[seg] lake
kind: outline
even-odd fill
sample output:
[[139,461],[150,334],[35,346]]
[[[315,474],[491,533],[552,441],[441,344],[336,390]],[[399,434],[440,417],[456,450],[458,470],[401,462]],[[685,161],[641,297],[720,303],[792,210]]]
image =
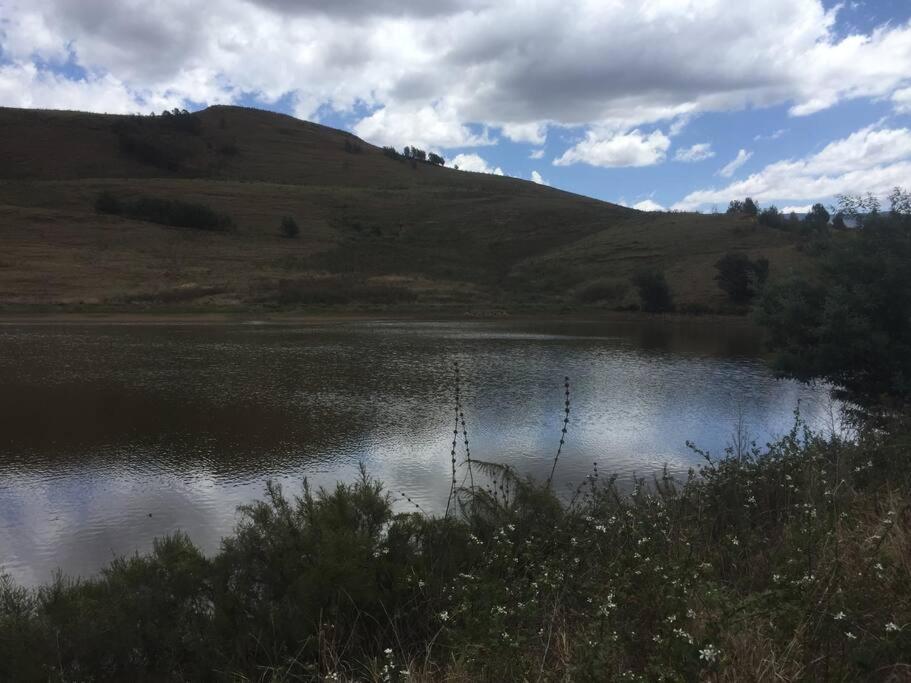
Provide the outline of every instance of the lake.
[[762,361],[757,331],[741,323],[636,321],[609,322],[351,322],[199,324],[4,324],[0,333],[0,566],[22,584],[47,581],[56,567],[74,575],[91,575],[116,555],[149,550],[153,538],[181,529],[209,553],[236,524],[236,506],[260,497],[269,478],[296,492],[304,476],[318,486],[355,478],[360,462],[393,493],[401,510],[403,491],[427,511],[440,511],[449,489],[453,410],[453,363],[460,362],[466,418],[473,458],[508,463],[522,473],[547,478],[563,420],[563,377],[571,377],[572,406],[567,443],[554,479],[559,490],[568,491],[590,474],[596,461],[601,474],[616,472],[626,484],[636,475],[650,475],[666,464],[680,474],[701,462],[685,445],[687,439],[719,456],[740,424],[760,444],[789,430],[799,399],[802,416],[821,430],[834,428],[837,410],[824,387],[808,387],[774,378]]

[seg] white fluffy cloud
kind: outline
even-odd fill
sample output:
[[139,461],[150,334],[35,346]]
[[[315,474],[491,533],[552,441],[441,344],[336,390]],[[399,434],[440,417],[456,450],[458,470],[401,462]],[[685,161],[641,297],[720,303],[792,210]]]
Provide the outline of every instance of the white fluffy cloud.
[[[355,127],[372,142],[445,148],[487,143],[490,138],[467,126],[472,123],[498,130],[509,139],[541,145],[549,126],[577,127],[601,133],[565,158],[599,162],[610,143],[604,131],[634,139],[633,131],[664,121],[672,134],[698,113],[787,103],[794,115],[806,115],[853,97],[896,97],[896,107],[906,106],[897,91],[910,87],[911,24],[892,23],[865,34],[835,29],[837,9],[826,9],[821,0],[769,0],[741,3],[712,0],[651,0],[642,3],[540,0],[532,8],[517,0],[443,0],[439,2],[347,0],[329,3],[312,0],[210,0],[205,3],[163,0],[0,0],[0,52],[8,65],[36,64],[36,74],[5,74],[37,90],[32,97],[46,106],[148,111],[156,101],[212,103],[251,97],[268,104],[289,96],[298,115],[309,116],[326,107],[364,118]],[[620,137],[613,144],[647,149],[626,152],[627,163],[655,163],[665,155],[656,139],[645,145]],[[66,88],[51,71],[70,62],[89,74]],[[0,104],[22,104],[25,97],[10,86],[0,94]]]
[[674,157],[675,161],[688,162],[698,162],[715,156],[715,152],[711,148],[711,143],[698,143],[686,148],[678,148]]
[[734,159],[719,170],[718,174],[723,177],[729,178],[752,157],[753,153],[741,148]]
[[559,166],[581,163],[602,167],[637,167],[654,165],[663,161],[671,142],[667,136],[658,130],[645,134],[636,129],[629,132],[602,135],[595,131],[589,131],[584,139],[568,150],[552,163]]
[[895,91],[892,95],[892,100],[896,113],[911,114],[911,88],[905,88]]
[[503,135],[515,142],[525,142],[536,145],[542,145],[546,140],[546,125],[537,123],[528,123],[526,124],[504,124],[502,127]]
[[767,203],[771,201],[807,202],[811,203],[833,197],[837,194],[868,192],[883,196],[895,185],[907,185],[911,174],[911,131],[907,128],[887,128],[868,126],[829,144],[819,152],[802,159],[786,160],[773,163],[746,178],[718,189],[700,190],[689,194],[673,208],[694,209],[715,203],[725,203],[731,199],[749,196]]
[[664,211],[665,207],[651,199],[648,199],[638,202],[631,207],[641,211]]
[[543,185],[550,185],[542,176],[537,170],[532,170],[531,175],[531,180],[535,183]]
[[543,158],[545,153],[544,149],[538,149],[532,151],[529,155],[530,159],[538,160]]
[[451,166],[456,167],[460,170],[498,175],[504,175],[503,170],[499,167],[492,167],[480,156],[474,153],[468,154],[462,153],[453,158],[450,163]]
[[436,106],[424,106],[416,109],[385,107],[362,119],[354,127],[355,134],[376,144],[396,146],[402,144],[412,144],[424,148],[448,148],[478,146],[494,144],[485,131],[482,135],[474,133],[465,125],[461,124],[452,109]]

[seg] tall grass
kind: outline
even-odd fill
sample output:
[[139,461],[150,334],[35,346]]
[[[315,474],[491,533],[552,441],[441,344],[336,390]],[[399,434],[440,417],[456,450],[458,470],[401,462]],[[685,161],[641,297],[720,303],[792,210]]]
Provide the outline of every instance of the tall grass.
[[[507,467],[479,460],[470,454],[459,379],[456,384],[453,449],[455,479],[447,515],[435,518],[418,510],[394,514],[390,495],[363,470],[358,481],[329,490],[304,488],[292,497],[270,483],[264,499],[241,509],[242,520],[214,557],[206,558],[182,535],[158,541],[151,555],[116,560],[99,577],[81,582],[58,577],[52,584],[29,592],[5,580],[0,586],[0,680],[747,680],[900,680],[911,671],[911,475],[908,428],[860,433],[852,440],[814,435],[798,419],[791,433],[764,448],[744,447],[720,460],[702,452],[704,465],[679,481],[666,472],[624,494],[595,468],[568,501],[557,496],[548,483],[526,480]],[[466,448],[461,462],[455,456],[459,439]]]

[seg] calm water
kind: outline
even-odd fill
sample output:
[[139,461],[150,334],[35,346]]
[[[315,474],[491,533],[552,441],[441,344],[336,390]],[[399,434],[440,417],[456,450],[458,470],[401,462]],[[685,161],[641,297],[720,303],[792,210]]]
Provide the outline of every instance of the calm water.
[[825,392],[774,379],[762,364],[754,332],[740,327],[725,328],[703,323],[373,323],[188,325],[4,325],[0,333],[0,565],[21,583],[45,582],[57,566],[72,574],[91,574],[117,554],[149,550],[152,538],[181,529],[209,552],[236,523],[235,507],[261,495],[265,480],[273,478],[296,490],[303,476],[320,485],[354,477],[361,461],[397,495],[403,490],[426,509],[436,510],[448,491],[452,409],[452,362],[457,359],[464,369],[466,413],[474,457],[511,463],[520,471],[546,477],[559,436],[564,374],[572,377],[573,407],[568,442],[558,470],[557,484],[565,489],[585,478],[596,460],[601,472],[649,474],[665,464],[681,472],[697,462],[684,441],[721,453],[742,415],[749,433],[761,442],[788,430],[799,398],[804,416],[822,427],[831,425],[832,406]]

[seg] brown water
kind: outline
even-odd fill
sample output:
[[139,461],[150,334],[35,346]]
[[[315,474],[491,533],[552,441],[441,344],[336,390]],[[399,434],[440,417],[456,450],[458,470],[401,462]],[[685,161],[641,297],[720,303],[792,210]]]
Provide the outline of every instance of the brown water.
[[460,360],[473,457],[508,463],[525,473],[547,477],[562,420],[564,374],[571,377],[573,397],[568,441],[557,472],[556,484],[564,490],[584,479],[596,461],[601,473],[650,474],[666,463],[677,472],[699,463],[685,440],[720,454],[740,420],[760,443],[788,430],[799,398],[803,416],[816,426],[829,427],[833,408],[825,390],[774,379],[760,358],[755,332],[740,326],[720,327],[705,323],[475,323],[342,322],[314,324],[135,325],[3,325],[0,334],[0,566],[27,585],[47,580],[58,567],[71,574],[92,574],[117,554],[148,550],[154,537],[182,529],[206,551],[213,551],[236,522],[235,507],[260,496],[269,477],[296,489],[304,475],[319,485],[354,477],[360,461],[396,495],[404,491],[427,510],[438,510],[448,491],[452,409],[452,363]]

